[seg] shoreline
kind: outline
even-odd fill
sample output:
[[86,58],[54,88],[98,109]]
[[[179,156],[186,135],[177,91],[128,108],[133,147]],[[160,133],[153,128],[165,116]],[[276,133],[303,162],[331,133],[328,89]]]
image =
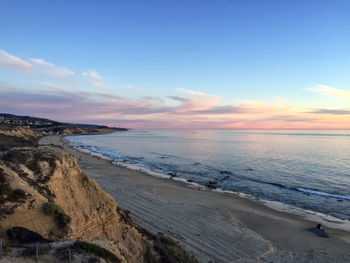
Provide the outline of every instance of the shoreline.
[[[288,258],[300,257],[305,253],[312,250],[315,255],[323,254],[327,255],[332,254],[332,258],[342,255],[350,256],[349,248],[350,244],[350,230],[348,222],[325,215],[285,205],[282,210],[276,210],[276,206],[280,208],[278,202],[260,200],[256,200],[252,197],[248,198],[239,193],[224,193],[210,190],[200,191],[181,181],[154,177],[137,170],[132,171],[132,175],[128,173],[128,168],[116,165],[107,160],[98,159],[86,153],[80,152],[62,140],[64,136],[43,137],[39,143],[44,144],[52,143],[60,145],[79,159],[81,168],[107,192],[117,199],[120,206],[131,211],[131,215],[135,222],[151,232],[163,232],[171,236],[181,243],[188,250],[195,253],[200,262],[207,262],[212,259],[221,262],[233,262],[242,258],[271,259],[278,255],[278,258],[284,257],[283,261],[288,262]],[[315,226],[318,222],[324,225],[330,237],[326,239],[318,237],[307,229]],[[232,244],[236,239],[240,240],[239,244]],[[150,209],[155,210],[148,215]],[[255,245],[252,250],[252,241]],[[291,255],[292,251],[295,255]]]
[[[78,145],[66,138],[67,137],[76,137],[82,135],[95,135],[96,133],[92,134],[85,134],[61,136],[61,141],[66,144],[71,148],[79,152],[90,155],[95,158],[100,158],[109,161],[114,165],[120,167],[143,173],[148,176],[176,181],[183,183],[183,186],[203,191],[214,192],[231,195],[235,197],[248,199],[254,202],[260,203],[270,208],[280,212],[285,212],[302,217],[310,221],[316,222],[330,228],[338,229],[350,232],[350,220],[343,219],[324,213],[290,205],[289,204],[276,201],[259,198],[245,193],[217,188],[213,189],[195,182],[189,182],[186,178],[178,177],[174,177],[170,175],[158,173],[136,164],[129,164],[122,161],[115,161],[111,158],[98,152],[95,152],[82,146]],[[109,132],[107,133],[98,133],[101,134],[108,134],[114,132]]]

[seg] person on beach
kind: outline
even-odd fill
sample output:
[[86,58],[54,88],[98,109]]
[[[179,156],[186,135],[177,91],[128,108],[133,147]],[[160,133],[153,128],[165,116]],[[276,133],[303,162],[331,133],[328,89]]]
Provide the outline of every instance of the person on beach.
[[129,174],[132,175],[131,170],[132,169],[128,169]]

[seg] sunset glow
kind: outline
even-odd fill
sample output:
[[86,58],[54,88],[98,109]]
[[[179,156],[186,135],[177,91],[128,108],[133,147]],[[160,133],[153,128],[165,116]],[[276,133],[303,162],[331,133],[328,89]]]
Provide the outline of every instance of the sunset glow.
[[[168,4],[159,2],[155,5],[115,3],[110,10],[96,4],[69,5],[69,10],[78,12],[78,19],[63,11],[67,2],[61,1],[56,7],[45,1],[20,4],[29,6],[36,5],[41,8],[33,8],[30,20],[26,23],[25,7],[17,13],[15,0],[0,4],[4,14],[0,19],[2,31],[0,45],[0,112],[39,116],[66,122],[93,123],[139,129],[350,129],[350,83],[349,52],[350,35],[345,32],[350,25],[349,17],[341,6],[291,1],[288,8],[279,4],[263,6],[242,3],[230,5],[225,11],[220,5]],[[170,20],[176,17],[172,9],[174,5],[187,25]],[[248,12],[258,12],[254,21],[245,21],[243,15]],[[217,31],[204,18],[211,13]],[[101,32],[91,37],[89,27],[100,28]],[[270,25],[281,22],[282,30]],[[301,21],[294,22],[290,19],[297,15]],[[273,11],[272,17],[265,17],[268,10]],[[320,41],[328,33],[332,39]],[[134,12],[138,13],[136,17],[128,16]],[[56,11],[56,18],[49,16]],[[93,13],[96,19],[89,19]],[[53,35],[50,31],[60,32]],[[345,0],[344,5],[350,7]],[[35,31],[41,25],[41,30]]]

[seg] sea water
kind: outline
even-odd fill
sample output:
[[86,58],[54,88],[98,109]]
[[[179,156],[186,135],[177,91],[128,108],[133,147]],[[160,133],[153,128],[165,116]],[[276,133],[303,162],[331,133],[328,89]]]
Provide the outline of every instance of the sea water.
[[182,178],[201,185],[219,189],[245,193],[260,199],[277,201],[291,205],[331,215],[346,220],[350,220],[350,131],[243,131],[201,130],[197,131],[181,130],[129,130],[131,131],[97,135],[70,136],[66,138],[71,142],[91,152],[103,155],[118,162],[144,168],[155,173],[175,178]]

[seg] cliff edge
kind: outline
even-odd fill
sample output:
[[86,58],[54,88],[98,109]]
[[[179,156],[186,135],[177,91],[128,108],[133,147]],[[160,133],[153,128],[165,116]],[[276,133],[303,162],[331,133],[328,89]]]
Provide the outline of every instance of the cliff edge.
[[[119,210],[117,201],[101,189],[97,183],[86,175],[79,167],[77,159],[60,147],[51,145],[35,146],[38,136],[28,130],[8,131],[0,133],[7,138],[12,138],[11,145],[2,141],[8,150],[0,152],[0,237],[3,241],[4,253],[6,262],[6,255],[12,258],[7,262],[23,262],[20,257],[33,256],[33,246],[34,242],[40,242],[46,249],[42,257],[46,257],[46,262],[66,262],[68,258],[60,258],[58,251],[71,249],[77,256],[80,252],[80,258],[77,262],[86,262],[82,259],[82,255],[90,263],[89,254],[97,254],[104,258],[102,262],[197,262],[193,257],[181,249],[177,244],[163,236],[153,236],[133,223],[128,215],[128,211]],[[19,140],[21,147],[13,147]],[[181,254],[179,259],[173,252]],[[181,257],[187,260],[182,261]]]
[[14,226],[26,228],[39,234],[46,239],[56,241],[83,239],[101,239],[110,240],[117,245],[108,244],[109,248],[124,262],[142,262],[144,255],[152,250],[152,241],[133,226],[126,224],[121,211],[117,211],[117,201],[104,191],[79,168],[76,158],[60,149],[49,146],[43,146],[36,148],[28,148],[14,149],[5,154],[0,163],[0,172],[1,192],[0,235],[6,237],[6,231]]

